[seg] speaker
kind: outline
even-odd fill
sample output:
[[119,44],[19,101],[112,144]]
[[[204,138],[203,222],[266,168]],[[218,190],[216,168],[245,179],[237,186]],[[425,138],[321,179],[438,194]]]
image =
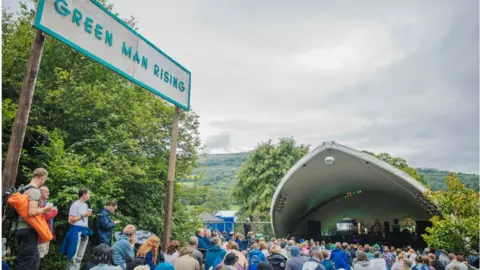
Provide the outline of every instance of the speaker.
[[416,221],[416,231],[417,235],[420,235],[425,233],[427,227],[431,227],[432,225],[433,224],[429,221]]
[[313,239],[316,241],[320,241],[322,236],[321,233],[321,222],[319,221],[308,221],[308,240]]
[[388,221],[385,221],[384,224],[384,234],[387,235],[390,233],[390,226]]

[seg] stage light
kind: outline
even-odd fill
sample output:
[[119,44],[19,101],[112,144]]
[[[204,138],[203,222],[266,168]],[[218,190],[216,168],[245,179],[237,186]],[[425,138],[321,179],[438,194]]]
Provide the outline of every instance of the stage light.
[[334,164],[335,160],[336,159],[332,156],[329,156],[325,158],[325,164],[329,165],[330,166]]

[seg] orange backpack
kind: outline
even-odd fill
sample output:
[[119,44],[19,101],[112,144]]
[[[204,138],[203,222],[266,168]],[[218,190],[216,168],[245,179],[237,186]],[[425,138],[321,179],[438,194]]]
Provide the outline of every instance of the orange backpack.
[[28,216],[29,198],[29,192],[28,190],[23,193],[17,192],[9,196],[8,201],[7,201],[16,211],[39,235],[40,240],[43,242],[47,242],[52,240],[53,236],[51,232],[48,224],[43,214],[41,214],[34,216]]

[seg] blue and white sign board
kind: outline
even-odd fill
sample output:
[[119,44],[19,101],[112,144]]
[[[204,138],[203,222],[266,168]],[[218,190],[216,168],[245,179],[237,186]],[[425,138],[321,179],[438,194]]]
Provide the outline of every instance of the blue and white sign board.
[[34,21],[34,27],[61,41],[116,72],[138,85],[150,91],[186,111],[190,110],[191,73],[185,68],[162,51],[113,14],[100,3],[95,0],[39,0],[36,17]]

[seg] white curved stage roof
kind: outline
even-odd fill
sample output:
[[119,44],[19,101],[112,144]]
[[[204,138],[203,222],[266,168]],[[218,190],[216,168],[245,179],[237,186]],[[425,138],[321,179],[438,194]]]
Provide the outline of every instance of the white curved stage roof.
[[[364,221],[367,225],[376,218],[383,222],[410,217],[416,220],[427,220],[431,217],[414,197],[414,193],[424,193],[427,189],[420,183],[399,169],[366,153],[332,142],[325,142],[299,160],[287,173],[280,182],[273,197],[271,209],[271,221],[274,232],[277,237],[292,235],[298,235],[307,230],[307,220],[321,221],[322,231],[338,222],[345,216]],[[325,164],[325,157],[334,157],[335,161],[333,165]],[[347,192],[356,192],[356,195],[345,198]]]

